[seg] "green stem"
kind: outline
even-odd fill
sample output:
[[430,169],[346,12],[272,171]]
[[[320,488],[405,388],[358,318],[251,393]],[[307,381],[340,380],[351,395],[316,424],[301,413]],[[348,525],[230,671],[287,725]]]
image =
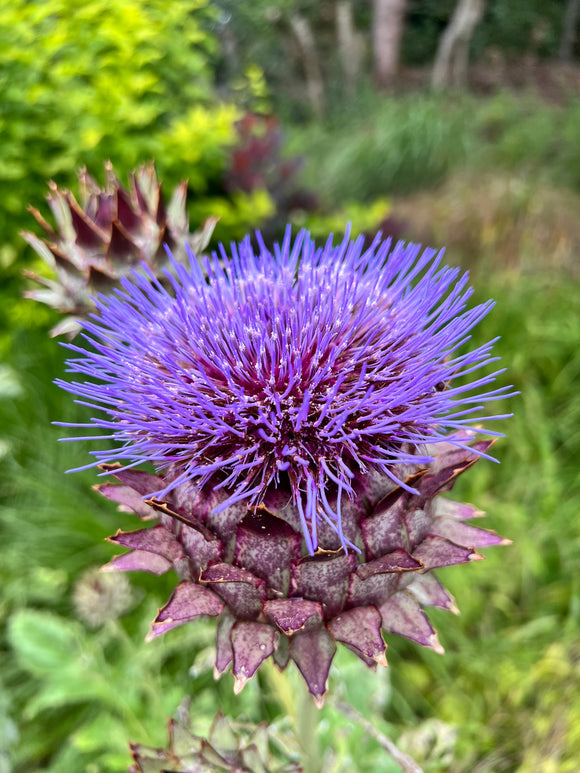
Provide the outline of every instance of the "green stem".
[[316,706],[313,697],[308,691],[303,679],[288,669],[283,672],[279,671],[272,663],[265,669],[267,676],[277,700],[282,706],[286,715],[291,719],[297,741],[300,746],[302,754],[301,762],[303,769],[303,773],[322,773],[322,759],[318,739],[318,726],[319,710]]
[[321,773],[322,763],[318,739],[318,720],[320,710],[316,707],[313,697],[308,691],[304,683],[301,679],[302,689],[296,699],[297,709],[295,719],[295,726],[298,739],[304,753],[303,762],[304,773]]

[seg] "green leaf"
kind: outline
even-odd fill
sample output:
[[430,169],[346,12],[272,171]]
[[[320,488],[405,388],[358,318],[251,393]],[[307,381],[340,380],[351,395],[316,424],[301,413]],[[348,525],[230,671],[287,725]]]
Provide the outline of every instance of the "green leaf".
[[110,684],[95,673],[91,674],[90,670],[80,668],[78,663],[73,665],[69,672],[55,673],[53,679],[47,679],[27,704],[24,715],[27,719],[33,719],[45,710],[55,710],[63,706],[93,701],[109,705],[113,711],[118,705],[118,700],[111,691]]
[[115,748],[126,751],[127,743],[127,733],[117,718],[108,713],[101,713],[92,721],[86,723],[71,736],[71,744],[81,753],[94,753],[104,750],[109,751]]
[[26,669],[40,675],[52,675],[58,669],[70,669],[71,661],[78,657],[81,651],[80,642],[84,632],[77,622],[68,621],[48,613],[31,610],[21,610],[11,617],[8,628],[8,638],[22,666]]

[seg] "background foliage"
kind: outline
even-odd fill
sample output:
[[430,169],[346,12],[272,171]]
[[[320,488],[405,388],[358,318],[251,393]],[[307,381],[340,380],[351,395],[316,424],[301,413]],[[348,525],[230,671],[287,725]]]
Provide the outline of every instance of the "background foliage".
[[[215,199],[220,196],[221,238],[241,234],[272,211],[267,193],[257,191],[248,197],[225,196],[222,182],[241,111],[229,98],[219,98],[213,86],[213,70],[219,51],[215,30],[216,9],[206,0],[182,0],[173,4],[162,0],[15,0],[0,6],[0,131],[3,137],[0,164],[0,230],[3,235],[0,251],[0,277],[6,282],[21,274],[17,262],[25,249],[18,230],[29,228],[32,221],[25,208],[29,202],[41,208],[48,178],[75,191],[77,169],[86,165],[97,179],[102,179],[104,161],[111,159],[122,178],[133,168],[154,158],[167,190],[187,176],[196,205],[194,215],[199,221],[217,209]],[[259,91],[259,72],[249,97]],[[248,80],[243,78],[236,85],[243,93]]]
[[[21,271],[33,261],[16,232],[32,225],[25,205],[41,205],[48,177],[75,189],[75,170],[85,163],[97,177],[107,157],[124,176],[138,163],[154,156],[167,193],[183,176],[190,179],[190,213],[194,224],[208,213],[223,215],[218,238],[233,238],[261,222],[274,234],[283,214],[321,236],[351,220],[355,230],[374,231],[381,221],[386,231],[447,246],[449,259],[471,269],[479,300],[494,296],[498,305],[476,334],[478,342],[501,334],[497,348],[520,395],[505,407],[516,415],[502,426],[507,436],[497,445],[501,466],[482,461],[460,481],[458,495],[488,511],[489,526],[515,541],[512,547],[488,551],[488,560],[445,576],[462,612],[458,619],[432,612],[447,653],[444,657],[389,637],[389,671],[373,674],[343,651],[331,672],[331,693],[348,700],[380,731],[392,736],[431,773],[575,773],[580,764],[580,588],[576,567],[580,544],[580,396],[579,158],[580,102],[575,90],[500,90],[490,95],[379,95],[364,81],[353,100],[334,95],[324,122],[305,121],[308,112],[295,106],[302,84],[292,65],[279,72],[285,29],[267,18],[269,3],[144,0],[13,0],[0,6],[0,118],[4,147],[0,161],[0,427],[0,543],[3,547],[0,577],[0,773],[117,773],[128,765],[127,740],[164,744],[166,719],[189,694],[202,731],[220,704],[229,715],[286,729],[292,704],[272,674],[264,673],[234,699],[230,675],[215,684],[211,673],[212,623],[187,626],[144,645],[147,623],[171,590],[167,579],[133,575],[127,614],[93,628],[73,600],[86,569],[104,564],[116,550],[102,539],[119,528],[132,529],[132,520],[90,489],[97,479],[91,471],[65,477],[63,471],[86,458],[86,446],[56,442],[61,432],[49,422],[82,417],[84,411],[50,383],[63,372],[64,352],[47,335],[53,313],[20,297]],[[554,53],[564,2],[492,2],[474,43],[483,60],[493,45],[508,59],[522,37],[539,56]],[[327,772],[395,770],[377,741],[329,701],[321,715],[320,738]],[[428,60],[453,4],[410,0],[403,54],[412,65]],[[235,123],[249,107],[264,112],[269,102],[300,121],[282,121],[274,154],[241,138]],[[282,211],[280,188],[290,168],[296,189],[313,195],[307,206]],[[224,31],[233,23],[241,41],[239,71],[228,74],[224,56]],[[266,182],[240,189],[233,185],[232,157]],[[297,5],[320,26],[328,3],[294,3],[276,4],[281,15]],[[356,5],[359,28],[369,24],[368,5]],[[295,159],[304,158],[299,180]]]

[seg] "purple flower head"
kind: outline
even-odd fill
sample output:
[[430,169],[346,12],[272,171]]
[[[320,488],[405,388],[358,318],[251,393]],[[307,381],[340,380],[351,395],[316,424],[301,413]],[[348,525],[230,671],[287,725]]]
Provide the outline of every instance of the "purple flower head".
[[462,378],[498,359],[491,356],[492,341],[471,351],[459,353],[474,326],[491,310],[492,301],[468,309],[467,273],[441,265],[442,253],[399,242],[394,246],[377,236],[370,248],[362,252],[363,238],[317,247],[304,231],[292,241],[289,229],[282,243],[269,250],[258,236],[259,250],[256,254],[249,239],[205,261],[205,274],[193,255],[187,268],[174,262],[167,291],[148,269],[125,280],[112,296],[97,298],[97,314],[83,326],[90,349],[67,345],[80,356],[69,360],[70,369],[92,380],[58,384],[104,414],[86,426],[106,429],[121,448],[93,452],[97,464],[118,459],[127,467],[151,461],[166,486],[153,494],[160,496],[185,483],[227,491],[215,514],[241,501],[256,507],[273,488],[287,489],[298,512],[308,552],[313,553],[318,547],[317,530],[324,521],[336,531],[344,548],[356,548],[341,532],[341,504],[354,495],[354,479],[381,472],[408,491],[415,491],[405,480],[405,464],[425,465],[433,460],[426,447],[444,441],[465,447],[466,429],[481,418],[482,403],[505,396],[507,388],[488,390],[500,370],[466,382]]

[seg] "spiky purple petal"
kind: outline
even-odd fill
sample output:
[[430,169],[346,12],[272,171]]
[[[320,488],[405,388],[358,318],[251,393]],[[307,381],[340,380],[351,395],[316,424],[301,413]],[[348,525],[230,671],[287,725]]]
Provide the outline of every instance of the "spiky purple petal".
[[189,582],[183,582],[178,585],[167,603],[159,612],[147,637],[150,640],[176,627],[201,616],[219,616],[223,609],[223,602],[211,591],[197,584]]
[[422,606],[432,606],[447,610],[452,612],[458,615],[458,610],[453,597],[443,586],[433,573],[429,573],[414,575],[412,581],[407,587],[407,591],[411,593],[419,602]]
[[299,631],[320,627],[323,621],[323,608],[319,602],[311,601],[301,598],[286,598],[267,601],[264,608],[266,614],[280,629],[285,635],[290,636]]
[[218,622],[216,638],[216,649],[215,672],[216,678],[225,672],[233,659],[233,653],[231,641],[231,632],[236,620],[236,619],[226,606]]
[[289,587],[291,562],[301,557],[301,537],[283,521],[266,512],[248,513],[238,527],[234,559],[237,564],[244,567],[257,576],[268,580],[270,587],[280,594],[286,595]]
[[327,626],[336,640],[345,644],[358,655],[367,661],[374,661],[383,666],[387,665],[385,655],[386,646],[381,635],[381,615],[374,606],[360,606],[342,613],[330,621]]
[[474,549],[461,547],[446,539],[436,536],[429,535],[414,551],[413,556],[422,563],[427,570],[469,562],[483,559],[483,556],[477,553]]
[[450,518],[436,518],[432,524],[430,530],[431,534],[445,538],[460,546],[475,548],[509,544],[509,540],[506,540],[492,531],[477,528],[461,521]]
[[386,631],[403,636],[418,643],[423,646],[431,648],[440,653],[444,651],[437,638],[437,634],[422,609],[418,601],[405,590],[395,594],[380,606],[380,611],[383,627]]
[[156,517],[154,509],[148,504],[143,499],[135,490],[129,486],[118,485],[106,483],[94,487],[99,493],[118,504],[120,509],[133,511],[143,520],[154,520]]
[[325,628],[320,628],[311,632],[298,633],[290,639],[290,654],[303,676],[310,692],[313,696],[319,708],[321,708],[327,688],[327,683],[330,666],[336,650],[335,640]]
[[163,556],[148,551],[138,550],[134,550],[128,553],[114,557],[110,562],[102,567],[102,571],[143,571],[158,576],[164,574],[172,568],[172,563]]
[[132,532],[124,532],[118,531],[117,534],[109,538],[109,541],[123,546],[129,548],[134,551],[145,551],[160,555],[172,563],[184,557],[184,553],[181,545],[177,539],[166,529],[162,525],[152,527]]
[[326,616],[332,617],[342,609],[348,587],[349,577],[353,568],[353,563],[350,557],[343,554],[302,559],[294,568],[291,584],[292,595],[321,601]]
[[259,615],[266,597],[265,588],[265,582],[244,569],[225,563],[221,563],[210,566],[201,573],[200,580],[215,592],[218,596],[224,600],[237,618],[243,620],[255,620]]
[[[363,239],[319,248],[301,231],[292,245],[289,230],[282,244],[268,250],[258,236],[260,248],[256,255],[249,239],[205,263],[206,276],[193,256],[188,268],[173,262],[167,291],[150,271],[122,281],[122,290],[97,302],[98,314],[84,326],[91,350],[71,345],[70,370],[92,380],[59,384],[105,414],[93,421],[94,427],[108,430],[120,449],[93,452],[97,463],[117,458],[128,466],[149,460],[165,478],[161,484],[142,493],[161,496],[174,489],[216,493],[205,521],[224,540],[229,540],[249,507],[267,503],[271,493],[287,480],[291,495],[290,526],[301,529],[309,553],[314,554],[321,538],[335,548],[361,550],[354,542],[358,514],[348,509],[355,495],[354,479],[379,474],[411,494],[418,490],[404,472],[407,465],[427,465],[449,447],[458,451],[458,462],[434,467],[430,483],[434,491],[449,487],[460,470],[475,460],[465,458],[467,429],[478,419],[478,404],[505,395],[506,389],[488,389],[499,371],[464,384],[456,379],[489,364],[492,342],[459,355],[473,327],[489,312],[491,302],[468,308],[467,276],[441,265],[441,254],[399,242],[394,248],[378,239],[363,253]],[[487,456],[488,443],[475,444],[476,453]]]
[[276,632],[271,626],[254,622],[237,622],[232,630],[231,638],[233,653],[233,672],[235,679],[234,692],[239,693],[246,683],[254,674],[261,663],[274,653],[276,642]]

